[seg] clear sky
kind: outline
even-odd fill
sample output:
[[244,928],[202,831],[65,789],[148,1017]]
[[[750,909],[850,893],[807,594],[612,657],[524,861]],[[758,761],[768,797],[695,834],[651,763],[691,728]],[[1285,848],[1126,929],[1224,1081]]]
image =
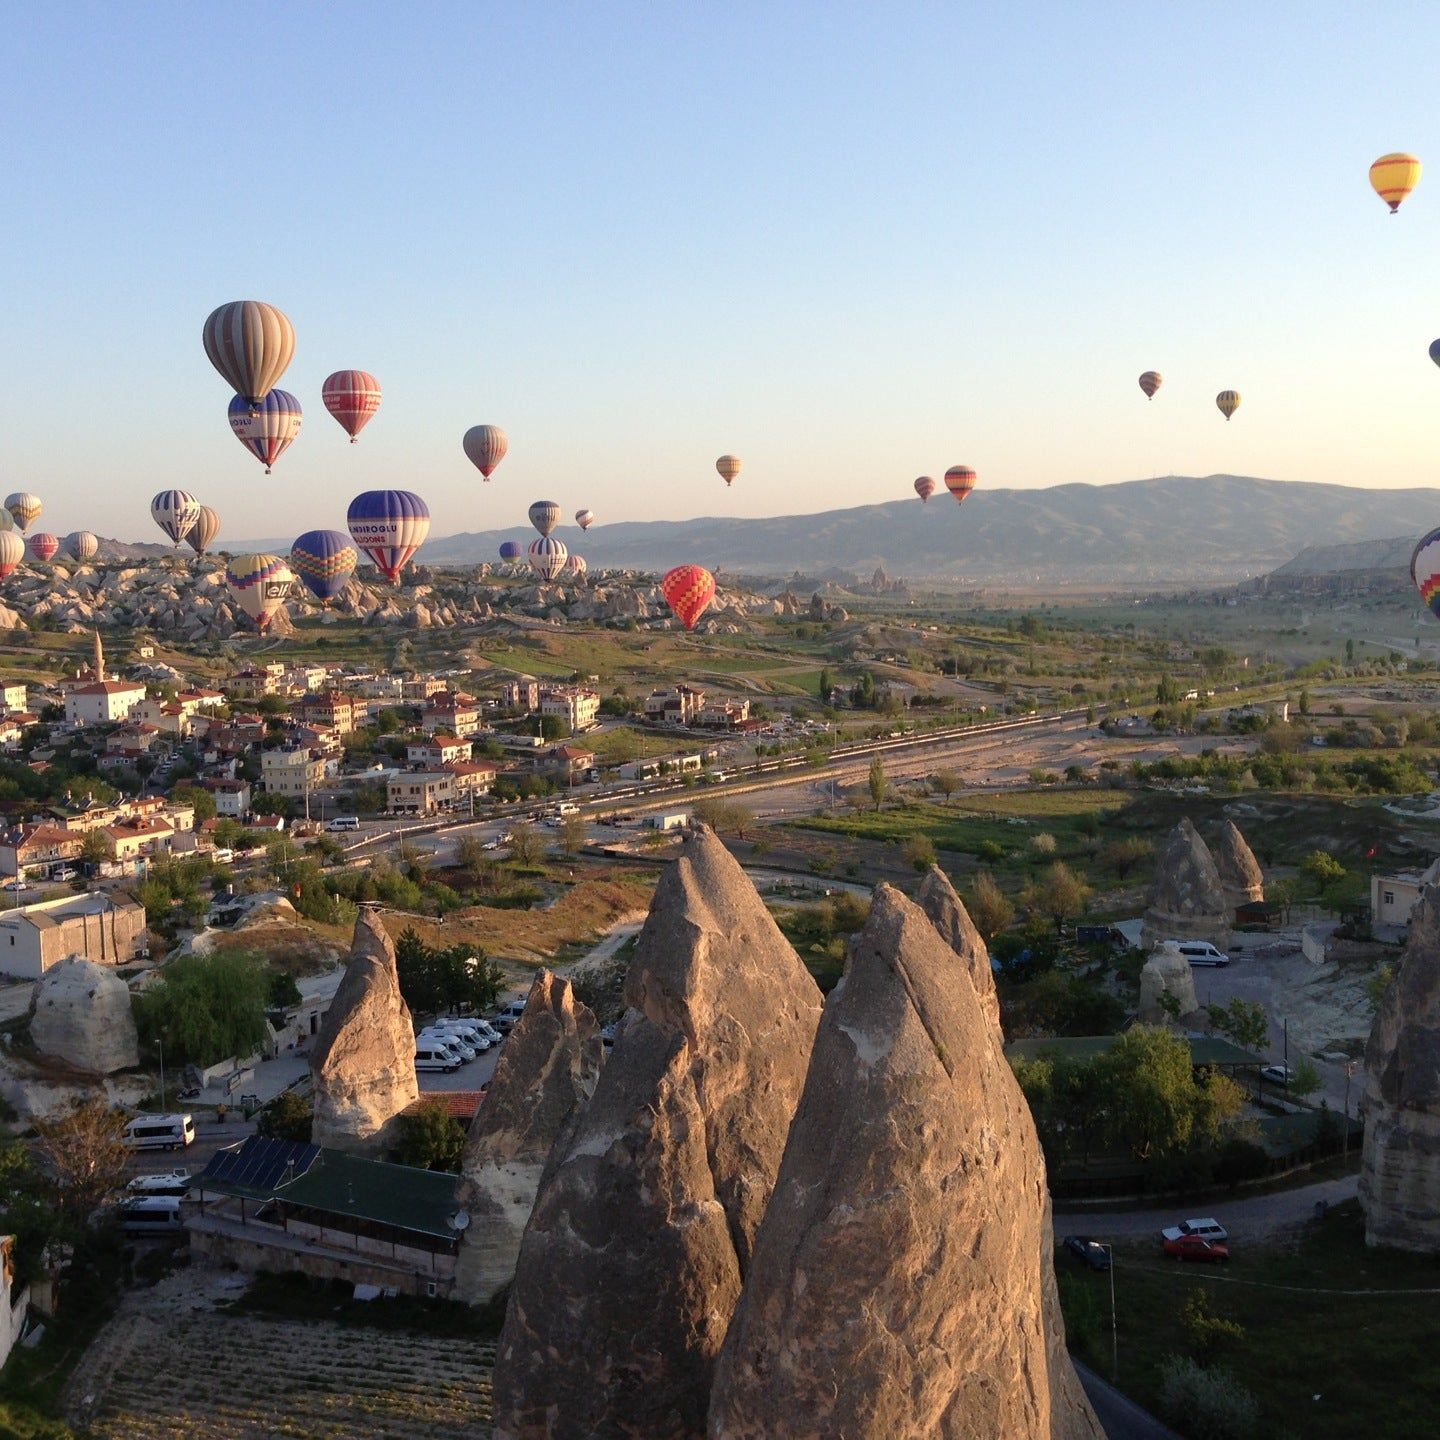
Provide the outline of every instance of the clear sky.
[[[542,495],[605,520],[811,511],[906,496],[914,476],[967,462],[993,487],[1224,472],[1388,486],[1440,483],[1440,375],[1425,350],[1440,331],[1440,8],[1431,3],[1195,5],[754,3],[349,3],[343,5],[37,4],[8,10],[4,180],[0,482],[42,495],[45,526],[151,539],[150,494],[180,484],[220,509],[231,538],[338,525],[357,489],[398,484],[428,497],[438,534],[522,523],[527,502]],[[301,437],[268,478],[228,431],[226,387],[204,358],[199,329],[210,308],[237,297],[278,303],[297,327],[297,355],[283,383],[307,409]],[[323,375],[348,365],[375,371],[386,389],[382,411],[353,448],[319,402]],[[1395,219],[1367,187],[1368,162],[1391,149],[1413,149],[1434,168]],[[463,430],[481,420],[507,427],[512,452],[487,487],[459,451]],[[727,492],[712,463],[729,449],[747,470]],[[1245,398],[1228,426],[1212,401],[1227,386]],[[1147,405],[1135,376],[1153,366],[1166,385]]]

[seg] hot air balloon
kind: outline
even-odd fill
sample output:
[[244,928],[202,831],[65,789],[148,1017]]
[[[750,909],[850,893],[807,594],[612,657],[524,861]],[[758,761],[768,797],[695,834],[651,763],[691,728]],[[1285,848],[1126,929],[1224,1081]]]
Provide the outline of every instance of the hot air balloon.
[[594,522],[594,514],[588,509],[582,509],[576,512],[575,519],[576,524],[584,531],[587,531]]
[[1429,349],[1429,356],[1436,365],[1440,367],[1440,339],[1431,342]]
[[151,516],[177,547],[195,524],[199,511],[199,502],[190,494],[182,490],[174,489],[160,492],[152,499]]
[[236,555],[226,567],[225,577],[230,594],[239,608],[255,622],[257,629],[262,631],[290,593],[296,579],[286,562],[275,554],[251,554]]
[[379,410],[382,397],[381,385],[374,376],[362,370],[351,369],[334,372],[325,379],[322,388],[322,400],[327,410],[350,436],[350,443],[355,443],[360,432]]
[[1412,579],[1422,599],[1433,614],[1440,618],[1440,528],[1430,531],[1420,539],[1412,553],[1410,568]]
[[499,547],[499,554],[502,560],[509,562],[515,562],[525,557],[525,548],[521,542],[513,540],[508,540],[501,543]]
[[358,562],[358,554],[347,535],[333,530],[314,530],[303,534],[295,540],[289,557],[292,570],[312,593],[323,602],[332,598],[342,590],[352,575]]
[[583,577],[587,572],[588,567],[584,557],[578,554],[569,554],[564,567],[566,573],[578,577]]
[[218,535],[221,523],[219,515],[212,507],[201,505],[194,525],[186,536],[186,540],[197,555],[204,555]]
[[78,531],[67,535],[62,543],[66,554],[77,563],[86,563],[98,556],[99,540],[92,532]]
[[13,573],[24,558],[26,551],[25,541],[12,530],[0,533],[0,580],[3,580]]
[[461,443],[465,454],[481,473],[484,480],[488,482],[492,474],[504,458],[508,450],[508,439],[503,429],[490,423],[473,426],[465,434]]
[[60,541],[54,534],[46,532],[37,532],[30,536],[27,543],[31,556],[42,563],[49,563],[60,550]]
[[728,487],[741,472],[743,464],[740,458],[730,454],[726,454],[719,457],[716,462],[717,472],[721,475]]
[[202,336],[207,356],[232,390],[257,407],[282,376],[293,356],[295,343],[294,329],[288,317],[273,305],[256,301],[236,301],[217,307],[206,320]]
[[924,503],[928,503],[928,499],[937,491],[937,483],[931,476],[920,476],[914,482],[914,490]]
[[1158,372],[1151,370],[1141,373],[1138,382],[1140,387],[1148,399],[1152,399],[1162,384],[1162,375]]
[[715,595],[715,579],[709,571],[698,565],[687,564],[672,569],[661,578],[661,590],[672,610],[687,630],[693,630]]
[[946,487],[958,503],[963,503],[975,486],[978,480],[977,472],[965,465],[954,465],[946,471],[944,479]]
[[1217,406],[1228,422],[1241,404],[1241,397],[1238,391],[1231,390],[1225,390],[1218,393],[1216,399]]
[[347,526],[356,546],[370,557],[383,574],[394,584],[398,584],[401,572],[423,543],[430,527],[430,514],[425,503],[418,495],[403,490],[366,491],[352,501],[347,514]]
[[550,535],[558,523],[561,515],[561,508],[555,501],[541,500],[533,503],[529,506],[528,515],[531,523],[542,537]]
[[1382,156],[1370,165],[1369,176],[1371,185],[1393,214],[1397,212],[1400,205],[1418,185],[1423,170],[1419,158],[1407,153],[1397,152]]
[[10,514],[18,528],[22,531],[28,530],[29,526],[39,517],[43,508],[42,503],[38,497],[27,492],[17,492],[6,497],[4,501],[4,509]]
[[270,391],[256,407],[238,394],[230,402],[228,414],[232,430],[241,443],[265,465],[267,474],[271,473],[271,468],[298,435],[303,418],[301,405],[294,395],[277,388]]
[[533,570],[545,581],[553,581],[565,568],[568,558],[568,548],[552,535],[546,534],[532,542],[528,549],[529,562]]

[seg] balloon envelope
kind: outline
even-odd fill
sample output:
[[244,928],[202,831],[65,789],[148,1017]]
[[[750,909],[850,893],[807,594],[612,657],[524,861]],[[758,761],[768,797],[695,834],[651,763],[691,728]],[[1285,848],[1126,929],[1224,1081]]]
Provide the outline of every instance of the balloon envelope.
[[1429,356],[1436,365],[1440,367],[1440,339],[1435,339],[1431,344],[1429,348]]
[[49,563],[60,550],[60,541],[54,534],[46,532],[37,532],[30,536],[27,543],[31,555],[40,562]]
[[1412,553],[1410,567],[1412,579],[1424,603],[1436,617],[1440,619],[1440,529],[1434,529],[1421,538]]
[[465,433],[461,444],[465,453],[487,482],[508,451],[508,437],[498,425],[482,424],[473,427]]
[[290,567],[308,589],[321,601],[328,601],[341,591],[352,576],[358,562],[358,553],[346,534],[331,530],[314,530],[303,534],[295,540],[290,555]]
[[568,548],[552,535],[544,534],[530,545],[528,549],[529,562],[532,568],[543,580],[550,581],[555,579],[565,567],[568,557]]
[[43,507],[39,497],[27,492],[18,492],[5,497],[4,508],[13,519],[17,527],[23,531],[27,529],[42,512]]
[[6,578],[14,571],[24,558],[26,551],[25,541],[12,530],[0,532],[0,581]]
[[1218,393],[1216,400],[1217,406],[1228,422],[1236,410],[1240,407],[1241,399],[1239,392],[1232,390],[1225,390]]
[[661,590],[668,604],[687,630],[693,629],[714,598],[715,582],[712,574],[700,565],[688,564],[673,568],[662,577]]
[[928,503],[928,499],[935,493],[938,487],[936,481],[931,476],[920,476],[913,482],[915,491],[924,503]]
[[238,394],[230,401],[228,412],[231,429],[241,443],[266,466],[266,474],[298,435],[304,414],[294,394],[273,388],[255,407]]
[[726,454],[719,457],[716,462],[716,469],[729,487],[741,472],[744,464],[738,456]]
[[294,329],[288,317],[275,306],[260,301],[236,301],[219,306],[206,320],[201,334],[208,358],[233,391],[257,406],[280,379],[293,356],[295,343]]
[[1141,373],[1138,383],[1147,398],[1152,399],[1162,384],[1162,377],[1159,373],[1152,370]]
[[542,537],[550,535],[558,523],[561,515],[561,508],[555,501],[541,500],[533,503],[529,506],[528,515],[531,523]]
[[92,532],[78,531],[67,535],[62,544],[67,555],[78,563],[84,563],[93,559],[98,555],[99,543],[98,539]]
[[1370,183],[1380,198],[1386,202],[1392,214],[1398,211],[1399,206],[1415,188],[1421,178],[1422,164],[1416,156],[1401,151],[1382,156],[1371,164],[1369,172]]
[[499,547],[499,554],[502,560],[511,562],[519,560],[525,556],[525,548],[521,542],[513,540],[508,540],[501,543]]
[[947,488],[958,503],[963,503],[978,481],[978,473],[968,466],[954,465],[946,471],[944,479]]
[[175,489],[159,492],[152,501],[151,510],[152,517],[177,547],[195,524],[200,509],[199,502],[190,494],[182,490]]
[[594,514],[588,509],[582,509],[576,512],[575,519],[576,523],[583,531],[587,530],[594,522]]
[[262,631],[290,593],[295,577],[284,560],[274,554],[250,553],[235,556],[226,567],[226,581],[230,594],[236,605],[256,623]]
[[325,379],[322,388],[322,400],[327,410],[346,431],[354,444],[360,432],[380,408],[382,393],[378,380],[370,373],[355,369],[336,371]]
[[203,555],[218,536],[221,521],[218,513],[210,506],[200,505],[195,523],[185,538],[187,542],[197,554]]
[[567,574],[577,576],[584,576],[587,572],[587,564],[583,556],[571,553],[568,557],[564,567]]
[[398,584],[401,572],[424,542],[430,526],[430,513],[424,501],[412,492],[397,490],[363,492],[352,501],[347,514],[347,528],[357,547],[371,558],[382,573],[393,583]]

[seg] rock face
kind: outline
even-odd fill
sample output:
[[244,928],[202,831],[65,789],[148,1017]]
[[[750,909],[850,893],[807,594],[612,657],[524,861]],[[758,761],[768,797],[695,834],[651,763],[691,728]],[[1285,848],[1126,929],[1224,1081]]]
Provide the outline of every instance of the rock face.
[[1213,855],[1228,907],[1232,912],[1237,906],[1264,900],[1264,879],[1262,869],[1242,833],[1232,821],[1226,820]]
[[588,1007],[576,1000],[569,982],[546,971],[535,978],[524,1012],[508,1038],[465,1144],[457,1201],[472,1217],[456,1265],[457,1298],[473,1305],[487,1302],[513,1280],[523,1232],[531,1213],[545,1165],[556,1144],[593,1093],[604,1056],[598,1023]]
[[692,832],[660,882],[626,983],[626,1015],[590,1102],[548,1165],[522,1245],[493,1376],[496,1440],[555,1440],[602,1435],[664,1440],[703,1436],[712,1367],[730,1320],[800,1096],[822,1002],[818,989],[738,865],[711,831]]
[[1000,1010],[988,949],[946,874],[937,866],[931,865],[917,893],[916,901],[931,920],[941,937],[962,960],[975,988],[983,1010],[989,1020],[998,1028],[1000,1024]]
[[138,1037],[127,984],[110,968],[77,957],[52,966],[35,985],[30,1012],[30,1033],[37,1050],[82,1070],[100,1076],[139,1065]]
[[1174,944],[1162,944],[1151,955],[1141,970],[1138,1018],[1144,1024],[1166,1025],[1171,1023],[1171,1015],[1161,1006],[1161,997],[1168,994],[1174,996],[1179,1005],[1176,1020],[1192,1015],[1199,1008],[1193,971],[1188,961]]
[[1168,938],[1221,940],[1228,933],[1230,917],[1222,882],[1210,851],[1188,818],[1182,819],[1171,834],[1158,864],[1155,892],[1143,920],[1142,934],[1146,944],[1155,945]]
[[709,1424],[711,1440],[843,1436],[850,1440],[905,1440],[1000,1437],[1010,1440],[1100,1440],[1103,1435],[1065,1352],[1051,1270],[1052,1234],[1044,1162],[1029,1110],[968,977],[921,910],[884,885],[853,948],[845,978],[828,999],[805,1090],[742,1295],[716,1370]]
[[414,1061],[415,1034],[410,1012],[400,992],[394,947],[374,910],[363,910],[356,922],[350,958],[332,1004],[322,1020],[311,1059],[314,1094],[314,1143],[360,1154],[377,1154],[391,1142],[396,1116],[419,1097]]
[[1359,1195],[1366,1218],[1366,1242],[1428,1253],[1440,1253],[1440,885],[1426,888],[1411,918],[1409,937],[1397,974],[1384,995],[1366,1047],[1365,1129]]

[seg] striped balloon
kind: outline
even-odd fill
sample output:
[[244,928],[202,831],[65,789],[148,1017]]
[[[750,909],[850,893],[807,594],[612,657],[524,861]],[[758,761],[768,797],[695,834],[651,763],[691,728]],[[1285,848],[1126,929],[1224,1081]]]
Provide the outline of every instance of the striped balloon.
[[568,548],[552,535],[545,534],[530,544],[528,551],[529,563],[536,574],[546,581],[553,581],[565,568],[568,558]]
[[226,567],[225,578],[231,596],[239,608],[254,621],[258,630],[263,630],[291,592],[295,578],[286,562],[275,554],[250,554],[236,555]]
[[426,539],[430,525],[430,513],[424,501],[412,492],[400,490],[365,491],[351,502],[347,515],[347,528],[357,547],[371,558],[381,572],[394,584],[398,584],[401,573]]
[[37,532],[29,537],[27,544],[32,557],[42,563],[51,563],[60,548],[60,541],[54,534],[46,532]]
[[576,524],[584,531],[587,531],[594,522],[594,516],[592,511],[587,508],[576,511],[575,520]]
[[66,553],[73,561],[83,564],[95,559],[99,550],[99,540],[93,533],[86,531],[76,531],[67,535],[62,543]]
[[558,523],[561,515],[561,508],[556,502],[547,500],[533,502],[529,507],[528,514],[531,523],[542,537],[550,535]]
[[43,507],[39,497],[27,492],[18,492],[5,497],[4,508],[10,515],[19,529],[25,531],[41,514]]
[[1440,619],[1440,529],[1435,529],[1423,536],[1413,551],[1410,564],[1411,577],[1423,601],[1436,617]]
[[958,503],[963,503],[978,482],[977,472],[965,465],[954,465],[946,471],[944,479],[947,488]]
[[920,476],[913,482],[914,490],[924,503],[928,503],[928,499],[937,491],[937,483],[931,476]]
[[1216,397],[1217,406],[1228,422],[1241,404],[1241,397],[1238,391],[1232,390],[1222,390]]
[[0,532],[0,580],[4,579],[14,572],[26,555],[25,541],[13,531]]
[[291,393],[278,389],[273,389],[254,407],[243,397],[237,394],[230,402],[228,413],[232,430],[241,443],[265,465],[267,474],[271,473],[271,468],[298,435],[304,416],[298,399]]
[[196,522],[200,508],[199,503],[191,494],[182,490],[174,489],[160,492],[152,499],[151,516],[177,547]]
[[743,467],[743,463],[739,457],[728,454],[719,457],[716,462],[716,469],[729,487],[740,473]]
[[273,305],[256,301],[236,301],[222,305],[212,312],[205,322],[202,337],[207,356],[232,389],[256,407],[278,382],[292,359],[295,346],[294,329],[288,317]]
[[218,535],[221,523],[219,515],[212,507],[201,505],[194,525],[185,539],[197,555],[204,555]]
[[1138,384],[1148,399],[1152,399],[1162,384],[1162,375],[1158,372],[1152,370],[1141,373]]
[[1370,165],[1369,176],[1371,185],[1393,214],[1397,212],[1400,205],[1415,188],[1421,178],[1422,164],[1416,156],[1401,151],[1383,156]]
[[501,543],[499,547],[499,554],[501,559],[510,562],[518,561],[525,556],[525,547],[520,541],[508,540]]
[[481,473],[487,483],[493,473],[508,452],[508,438],[504,430],[493,424],[481,424],[473,427],[466,432],[462,440],[462,447],[466,455]]
[[380,408],[382,393],[378,380],[370,373],[355,369],[336,371],[325,379],[322,388],[322,400],[327,410],[350,436],[350,443],[355,443],[360,432]]
[[577,577],[583,577],[587,572],[587,564],[583,556],[571,553],[568,557],[565,564],[565,573]]
[[314,530],[303,534],[295,540],[290,555],[291,568],[308,589],[321,601],[327,601],[343,590],[353,574],[358,562],[358,554],[347,535],[333,530]]
[[700,565],[688,564],[673,568],[662,577],[661,590],[668,604],[687,630],[693,630],[715,595],[715,580],[711,573]]

